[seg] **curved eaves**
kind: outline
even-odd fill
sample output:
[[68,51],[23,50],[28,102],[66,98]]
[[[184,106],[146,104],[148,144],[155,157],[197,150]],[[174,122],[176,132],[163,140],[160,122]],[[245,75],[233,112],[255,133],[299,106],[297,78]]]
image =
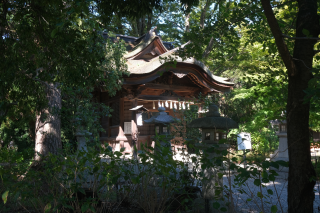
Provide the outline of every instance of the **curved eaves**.
[[213,80],[213,81],[230,87],[234,85],[233,81],[232,83],[228,78],[225,78],[213,75],[207,67],[201,62],[193,58],[189,58],[185,60],[178,56],[174,55],[172,50],[168,52],[161,55],[160,57],[156,57],[147,62],[143,60],[137,61],[131,60],[127,60],[128,70],[131,74],[145,74],[150,73],[164,65],[166,56],[169,61],[176,61],[177,63],[190,64],[195,65],[200,68],[200,70],[204,71],[204,76],[208,81]]

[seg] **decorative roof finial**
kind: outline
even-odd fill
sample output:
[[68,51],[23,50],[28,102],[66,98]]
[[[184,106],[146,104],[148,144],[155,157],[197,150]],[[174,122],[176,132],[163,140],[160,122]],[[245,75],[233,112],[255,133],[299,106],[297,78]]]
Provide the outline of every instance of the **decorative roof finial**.
[[218,106],[217,106],[213,103],[209,105],[209,112],[205,115],[208,117],[220,117],[219,108]]

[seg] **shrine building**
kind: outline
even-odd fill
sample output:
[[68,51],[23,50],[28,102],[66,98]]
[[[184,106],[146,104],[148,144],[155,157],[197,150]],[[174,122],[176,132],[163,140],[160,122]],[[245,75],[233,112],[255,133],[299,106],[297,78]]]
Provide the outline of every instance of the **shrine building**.
[[[125,147],[125,153],[132,153],[135,144],[139,150],[142,143],[151,145],[152,138],[155,134],[155,125],[142,122],[158,112],[159,105],[165,107],[167,114],[174,116],[174,109],[179,110],[183,110],[189,107],[200,94],[205,95],[217,93],[224,93],[230,91],[234,84],[229,79],[213,75],[207,67],[201,62],[191,57],[185,60],[178,56],[179,47],[174,48],[171,42],[164,42],[155,32],[155,28],[138,38],[129,36],[119,35],[114,39],[120,39],[125,40],[127,51],[124,56],[127,61],[129,76],[125,76],[121,90],[117,91],[116,96],[109,96],[108,91],[104,91],[102,87],[95,96],[98,97],[98,101],[104,103],[112,109],[112,117],[105,117],[101,119],[102,126],[107,132],[100,132],[100,142],[107,143],[117,151]],[[176,61],[175,66],[168,66],[164,58],[172,58]]]

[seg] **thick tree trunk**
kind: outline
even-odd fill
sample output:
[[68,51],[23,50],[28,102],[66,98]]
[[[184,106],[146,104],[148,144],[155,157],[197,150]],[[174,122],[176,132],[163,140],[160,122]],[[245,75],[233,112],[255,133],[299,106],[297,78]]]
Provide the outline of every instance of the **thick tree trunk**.
[[50,153],[54,154],[58,154],[58,150],[62,148],[61,139],[61,134],[59,110],[61,109],[61,94],[59,89],[57,88],[58,84],[51,83],[46,85],[46,90],[48,102],[48,108],[44,109],[36,115],[35,134],[35,160],[40,161],[46,156]]
[[[309,212],[313,212],[313,208],[314,194],[313,190],[315,183],[314,178],[316,175],[315,171],[311,163],[310,148],[309,123],[309,113],[310,103],[304,104],[305,90],[308,86],[308,82],[312,77],[311,71],[314,53],[313,49],[316,42],[315,40],[296,40],[294,48],[293,58],[296,69],[296,75],[289,75],[288,99],[287,106],[288,143],[289,159],[288,201],[289,212],[304,213]],[[319,18],[317,15],[317,2],[313,0],[298,0],[299,9],[296,26],[296,37],[305,37],[302,31],[305,29],[309,30],[311,36],[318,37],[319,31]]]
[[136,19],[138,32],[138,36],[143,36],[141,35],[145,34],[145,18],[144,16],[140,18],[138,18]]
[[303,30],[307,30],[314,37],[318,37],[320,32],[319,23],[319,17],[317,14],[317,2],[314,0],[298,0],[298,12],[296,26],[296,37],[293,55],[292,58],[284,41],[282,33],[273,13],[269,0],[262,0],[263,9],[276,42],[277,47],[287,69],[289,82],[288,90],[287,111],[288,139],[289,165],[288,194],[288,212],[293,213],[313,213],[313,207],[314,195],[313,188],[315,184],[314,178],[316,174],[311,162],[309,132],[309,103],[303,104],[305,95],[304,90],[308,87],[308,83],[312,76],[311,71],[314,53],[313,49],[316,41],[315,39],[303,39],[304,35]]

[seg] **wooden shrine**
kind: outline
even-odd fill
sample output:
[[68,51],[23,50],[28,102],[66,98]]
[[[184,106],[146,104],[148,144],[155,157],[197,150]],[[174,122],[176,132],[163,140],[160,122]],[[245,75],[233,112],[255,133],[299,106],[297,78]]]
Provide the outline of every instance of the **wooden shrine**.
[[[124,57],[126,58],[130,76],[125,76],[122,88],[115,96],[111,97],[108,95],[108,91],[104,91],[102,87],[98,94],[99,100],[109,106],[113,109],[112,117],[105,117],[101,119],[101,123],[106,132],[100,134],[100,141],[108,144],[118,151],[124,147],[126,153],[132,153],[135,144],[139,150],[142,143],[147,143],[151,146],[151,138],[155,133],[155,128],[153,124],[147,124],[142,122],[158,112],[158,107],[161,106],[165,107],[168,114],[174,116],[173,109],[182,110],[186,107],[186,101],[192,101],[198,97],[201,92],[204,95],[215,93],[222,93],[230,91],[234,84],[229,79],[213,75],[204,64],[191,57],[184,61],[177,55],[179,48],[174,48],[170,42],[163,42],[160,37],[155,32],[154,28],[144,35],[138,38],[129,36],[117,35],[117,39],[123,39],[127,45],[127,52]],[[176,66],[167,66],[164,62],[164,58],[171,58],[176,59]]]

